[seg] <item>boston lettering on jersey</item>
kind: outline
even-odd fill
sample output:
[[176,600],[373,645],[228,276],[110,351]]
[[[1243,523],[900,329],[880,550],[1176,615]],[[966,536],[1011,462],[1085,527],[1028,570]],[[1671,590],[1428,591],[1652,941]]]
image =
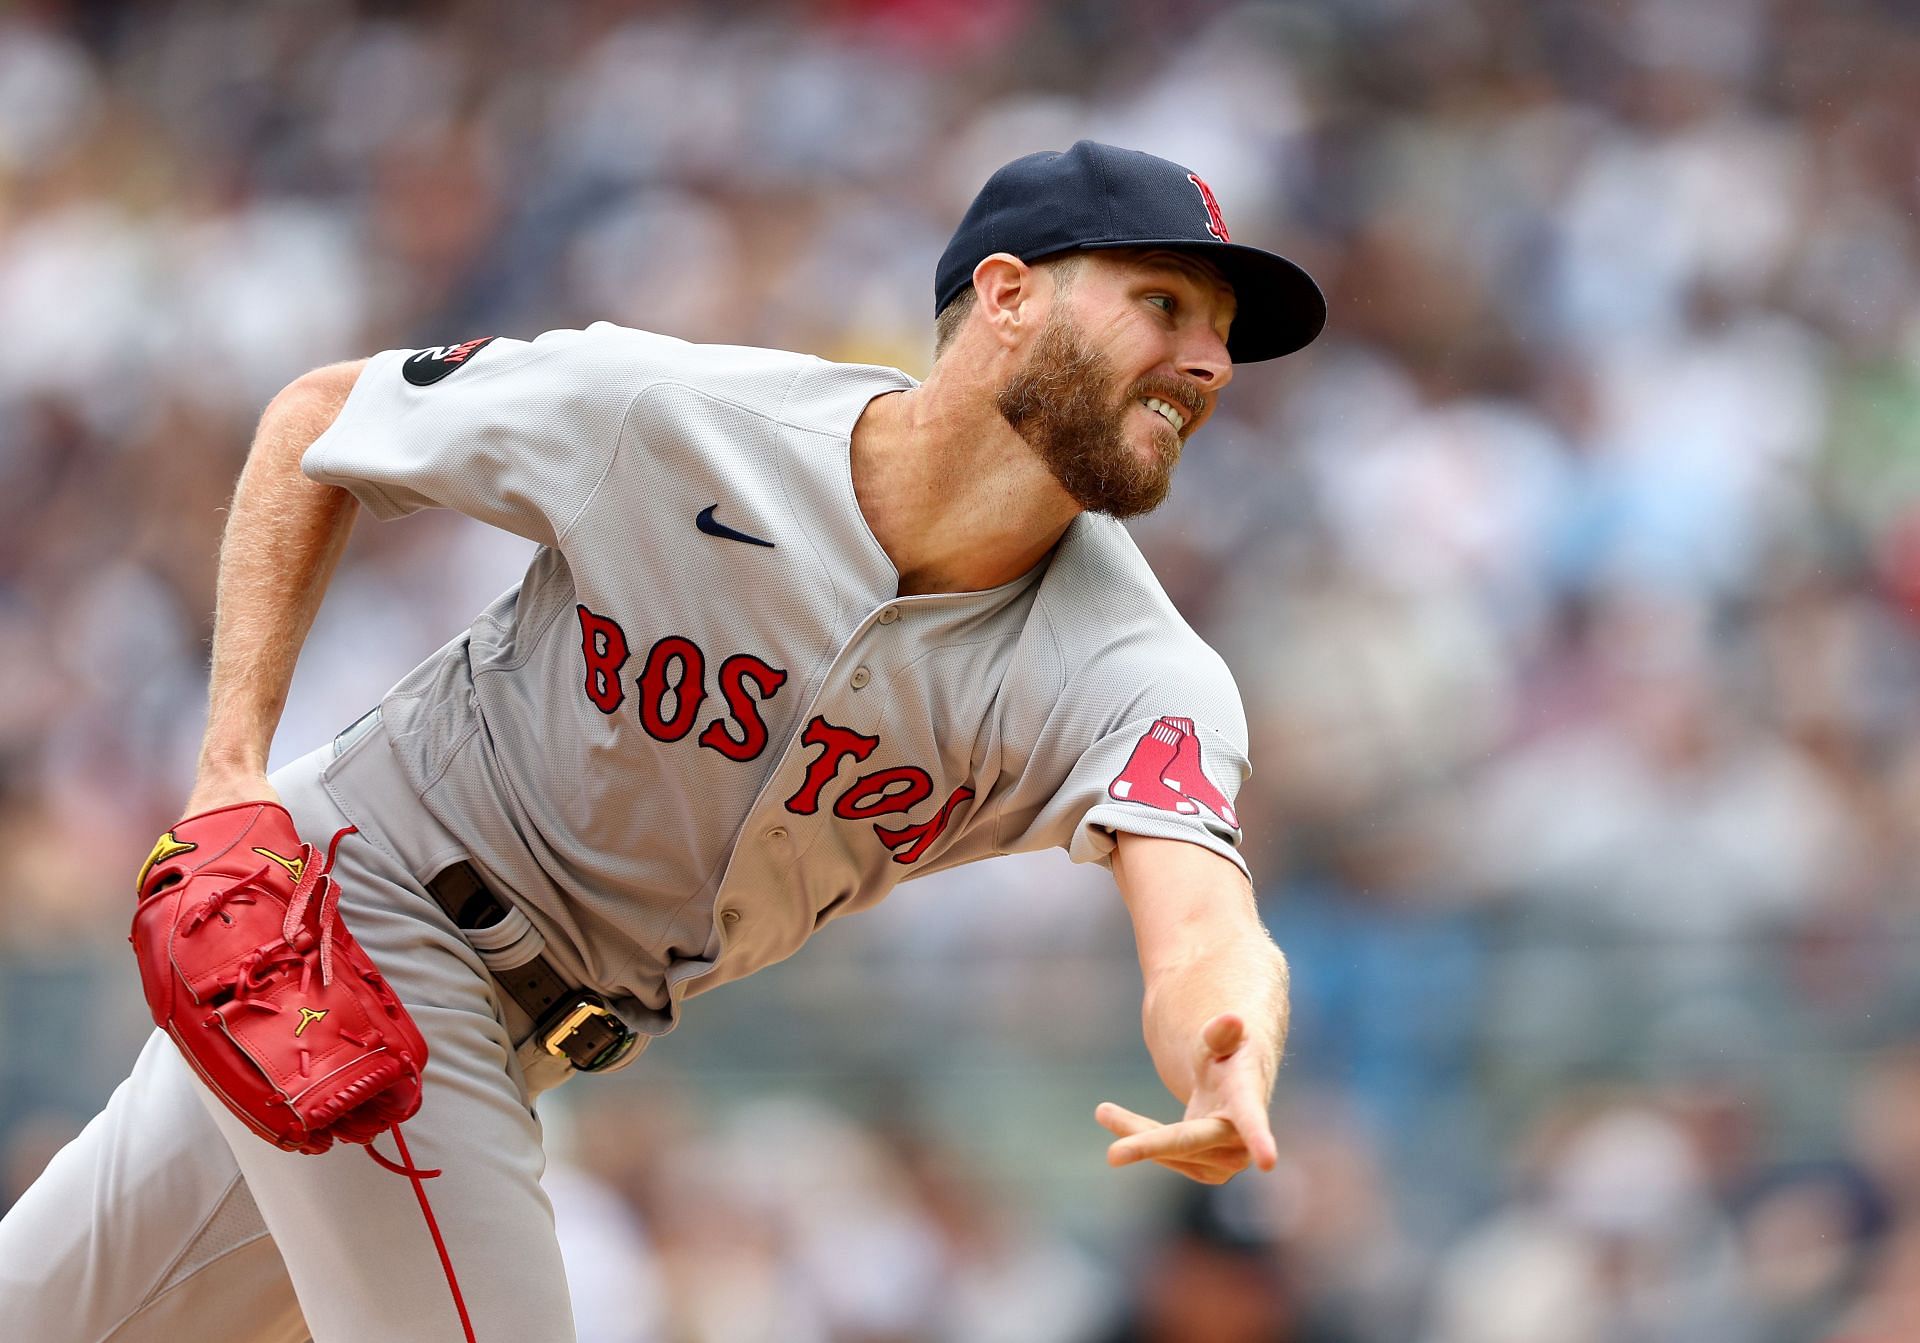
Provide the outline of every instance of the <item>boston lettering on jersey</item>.
[[[651,645],[636,679],[637,716],[644,730],[656,740],[670,743],[686,738],[699,718],[707,695],[705,652],[691,638],[668,634]],[[696,740],[736,763],[754,760],[767,748],[770,734],[758,705],[772,698],[786,682],[787,673],[748,653],[730,655],[721,663],[715,680],[727,711],[709,721]],[[815,715],[802,731],[802,745],[821,748],[809,763],[801,785],[783,806],[795,815],[817,814],[825,791],[848,763],[861,764],[880,746],[880,737],[862,734]],[[839,819],[857,821],[903,815],[932,797],[935,785],[931,774],[916,765],[893,765],[857,775],[831,805]],[[585,697],[605,716],[617,713],[627,698],[621,674],[633,650],[619,622],[575,604],[581,626]],[[874,823],[871,828],[898,864],[918,861],[948,827],[955,809],[975,794],[963,784],[928,818],[891,827]]]

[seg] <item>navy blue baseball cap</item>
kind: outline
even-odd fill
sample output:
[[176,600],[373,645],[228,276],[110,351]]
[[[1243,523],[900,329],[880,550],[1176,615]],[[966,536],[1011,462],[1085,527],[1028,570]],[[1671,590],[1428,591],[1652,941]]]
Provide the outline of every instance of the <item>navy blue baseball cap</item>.
[[1122,248],[1160,248],[1191,253],[1215,264],[1235,291],[1237,310],[1226,347],[1235,363],[1259,362],[1292,353],[1310,343],[1323,329],[1328,309],[1320,289],[1301,267],[1277,254],[1231,241],[1214,195],[1203,179],[1179,164],[1141,152],[1081,139],[1065,152],[1044,151],[1019,158],[994,172],[972,202],[939,261],[935,275],[936,315],[971,284],[973,269],[986,257],[1004,251],[1029,262],[1071,251]]

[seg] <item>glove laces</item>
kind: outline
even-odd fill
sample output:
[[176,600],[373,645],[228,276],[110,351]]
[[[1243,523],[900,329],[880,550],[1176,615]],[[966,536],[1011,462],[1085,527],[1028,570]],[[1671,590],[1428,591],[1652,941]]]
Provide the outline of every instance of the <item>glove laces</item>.
[[[279,1012],[280,1007],[253,997],[281,967],[299,965],[302,992],[310,988],[315,965],[304,927],[307,911],[318,893],[318,966],[322,985],[332,983],[332,939],[341,887],[331,873],[340,840],[358,829],[350,825],[334,834],[323,862],[315,863],[315,847],[303,844],[301,870],[288,903],[278,943],[270,941],[254,949],[236,966],[235,1006]],[[232,885],[209,893],[186,919],[185,932],[192,933],[214,916],[231,923],[225,905],[257,903],[253,889],[271,866],[266,861]],[[302,1051],[302,1073],[306,1072],[306,1053]]]

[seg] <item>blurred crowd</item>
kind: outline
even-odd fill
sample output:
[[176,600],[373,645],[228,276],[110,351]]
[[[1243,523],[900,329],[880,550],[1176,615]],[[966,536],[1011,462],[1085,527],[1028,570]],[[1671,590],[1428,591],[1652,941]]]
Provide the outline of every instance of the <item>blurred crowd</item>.
[[[0,15],[0,1207],[125,1072],[145,1022],[124,949],[129,873],[186,793],[198,739],[220,510],[265,400],[306,367],[383,349],[613,320],[683,336],[927,369],[933,262],[970,194],[998,163],[1087,135],[1175,157],[1209,178],[1235,237],[1295,256],[1329,291],[1329,333],[1302,356],[1242,370],[1162,510],[1135,527],[1171,594],[1236,671],[1250,712],[1256,776],[1238,801],[1264,913],[1294,965],[1295,1041],[1276,1101],[1283,1169],[1213,1191],[1101,1165],[1097,1099],[1166,1111],[1137,1038],[1138,978],[1111,883],[1061,860],[998,864],[917,883],[773,972],[708,999],[639,1068],[557,1093],[552,1185],[587,1343],[1889,1343],[1920,1338],[1920,523],[1920,10],[1908,0],[974,0],[112,3],[22,0]],[[526,546],[453,518],[362,526],[301,667],[276,763],[329,738],[519,573]]]

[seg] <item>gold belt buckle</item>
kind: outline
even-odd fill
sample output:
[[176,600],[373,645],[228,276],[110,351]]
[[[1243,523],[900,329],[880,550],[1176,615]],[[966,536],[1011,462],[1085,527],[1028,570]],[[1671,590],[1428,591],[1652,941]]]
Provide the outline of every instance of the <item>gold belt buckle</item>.
[[568,1058],[563,1044],[580,1026],[598,1017],[615,1017],[610,1009],[594,1001],[582,1001],[574,1006],[561,1020],[544,1035],[543,1046],[553,1056],[564,1059]]

